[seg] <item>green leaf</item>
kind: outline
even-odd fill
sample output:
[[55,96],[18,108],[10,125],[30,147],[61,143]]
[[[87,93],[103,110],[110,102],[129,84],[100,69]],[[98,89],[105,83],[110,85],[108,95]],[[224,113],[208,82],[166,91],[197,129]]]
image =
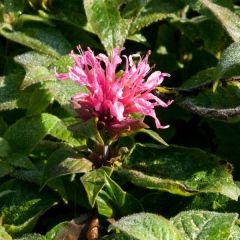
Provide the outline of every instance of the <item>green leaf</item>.
[[[228,48],[224,50],[222,54],[219,62],[216,68],[216,80],[218,80],[221,78],[231,77],[240,74],[240,59],[239,61],[240,55],[240,43],[232,43]],[[240,19],[239,22],[240,24]]]
[[94,118],[84,122],[82,121],[80,121],[74,125],[71,126],[71,129],[74,133],[76,138],[81,139],[90,139],[95,142],[99,144],[104,144],[104,142],[97,128],[97,124],[96,119],[94,119]]
[[143,211],[143,209],[139,201],[130,194],[129,194],[122,190],[120,186],[109,177],[110,176],[105,175],[105,181],[104,188],[102,189],[98,195],[96,204],[97,202],[98,211],[100,214],[105,216],[109,218],[112,217],[117,218],[137,212],[139,212]]
[[81,144],[78,141],[72,137],[71,133],[63,123],[60,119],[53,115],[45,113],[31,117],[26,117],[19,120],[9,127],[4,136],[11,146],[13,151],[20,153],[30,153],[35,146],[48,134],[54,137],[67,143],[72,146],[77,146]]
[[99,239],[102,240],[113,240],[111,239],[118,240],[136,240],[136,238],[130,236],[123,233],[119,234],[113,234],[105,236]]
[[82,156],[72,151],[65,149],[59,149],[52,154],[48,160],[48,162],[45,168],[44,179],[44,186],[48,181],[52,181],[51,180],[65,175],[77,173],[84,173],[88,172],[92,170],[92,162],[91,162]]
[[205,84],[211,84],[215,79],[216,72],[216,68],[208,68],[203,70],[199,72],[198,72],[190,78],[185,81],[181,86],[181,89],[192,91],[197,88],[201,88]]
[[23,66],[26,72],[26,74],[23,81],[21,85],[22,90],[23,89],[33,84],[37,83],[52,79],[55,79],[55,74],[47,68],[51,65],[54,60],[54,58],[50,57],[50,56],[32,51],[14,57],[14,60],[18,63]]
[[0,110],[9,110],[13,109],[18,108],[18,91],[20,87],[22,80],[23,79],[22,74],[11,74],[11,75],[0,77]]
[[5,240],[12,240],[12,237],[8,234],[3,226],[0,226],[0,239]]
[[235,122],[229,122],[215,121],[211,121],[207,121],[208,126],[212,129],[215,136],[216,136],[214,141],[218,143],[216,147],[216,154],[218,154],[222,159],[226,159],[233,164],[234,168],[234,173],[237,174],[237,173],[240,169],[240,164],[239,160],[240,156],[239,148],[240,134],[240,125],[239,121]]
[[239,240],[240,238],[240,227],[236,225],[235,224],[231,230],[231,233],[229,239],[230,240]]
[[91,206],[92,207],[94,206],[97,199],[99,193],[103,188],[105,184],[105,175],[111,175],[112,169],[108,167],[102,167],[100,168],[84,174],[81,178],[81,181],[87,193],[88,199]]
[[159,134],[152,130],[148,129],[141,129],[138,131],[144,133],[148,135],[153,139],[159,143],[167,146],[169,145],[163,140],[165,139],[162,139],[159,135]]
[[51,81],[45,82],[45,87],[52,95],[57,102],[65,109],[73,115],[75,115],[75,112],[72,105],[70,101],[71,97],[76,94],[86,92],[86,91],[85,87],[82,87],[80,86],[76,83],[71,80],[55,80]]
[[22,237],[18,238],[14,238],[14,240],[46,240],[45,236],[42,235],[38,233],[27,233],[29,234],[24,234]]
[[174,0],[174,1],[169,2],[168,0],[160,0],[162,1],[154,0],[145,1],[139,0],[130,0],[127,4],[123,11],[123,16],[127,18],[132,18],[134,19],[132,23],[131,22],[130,33],[132,34],[153,23],[167,18],[173,16],[172,14],[183,8],[184,5],[179,1]]
[[214,1],[208,0],[191,0],[188,2],[198,3],[197,8],[197,10],[202,11],[203,11],[208,14],[208,12],[204,11],[206,9],[212,13],[214,17],[215,18],[219,21],[222,26],[233,40],[236,42],[240,40],[240,17],[228,8],[225,6],[221,5],[221,1],[218,0],[213,2]]
[[50,192],[42,192],[40,193],[35,185],[25,183],[18,180],[12,180],[5,183],[0,186],[0,192],[6,189],[12,190],[13,192],[4,196],[0,198],[1,214],[3,221],[3,225],[9,233],[13,236],[18,236],[24,233],[31,231],[35,225],[39,217],[55,204],[56,204],[56,200],[55,196]]
[[[137,240],[149,239],[154,240],[178,240],[183,239],[182,235],[179,232],[169,221],[161,216],[149,213],[138,213],[140,214],[135,214],[125,217],[122,218],[118,221],[109,227],[110,230],[116,229],[119,230],[124,233],[124,234]],[[121,238],[124,239],[126,238]]]
[[14,153],[13,153],[9,155],[6,160],[8,163],[14,167],[18,167],[26,169],[35,169],[35,167],[32,162],[29,158],[22,154]]
[[240,190],[233,181],[231,174],[231,166],[227,163],[222,163],[220,158],[216,156],[195,148],[188,148],[176,146],[166,147],[161,147],[157,145],[147,145],[137,144],[133,149],[125,162],[121,171],[128,180],[139,186],[154,189],[166,191],[174,194],[178,194],[188,196],[203,192],[210,192],[220,193],[234,200],[237,200],[240,194]]
[[13,169],[9,163],[0,159],[0,177],[3,177],[7,175],[13,171]]
[[[218,87],[217,91],[213,93],[211,89],[207,89],[202,91],[196,95],[191,96],[179,101],[178,104],[185,109],[201,116],[202,116],[214,119],[227,120],[232,120],[239,117],[240,113],[239,100],[240,102],[239,88],[237,85],[228,83],[227,85],[222,87]],[[192,89],[187,89],[190,91]]]
[[0,137],[0,157],[6,157],[8,154],[10,150],[10,147],[8,143],[4,138]]
[[36,115],[43,112],[49,105],[52,102],[53,98],[51,93],[47,90],[43,88],[38,89],[38,88],[34,90],[29,99],[29,104],[28,106],[26,115],[29,116]]
[[6,29],[2,28],[0,30],[0,35],[1,35],[9,40],[19,43],[39,52],[49,55],[53,57],[58,58],[62,55],[68,54],[71,49],[71,47],[68,42],[58,30],[45,26],[32,26],[30,27],[25,27],[20,31],[12,31],[12,32]]
[[240,53],[239,55],[240,49],[240,43],[232,43],[230,46],[223,51],[219,62],[216,67],[217,68],[210,68],[197,73],[197,74],[192,77],[182,85],[184,88],[191,87],[201,87],[201,84],[208,83],[215,82],[214,89],[215,90],[220,80],[223,79],[234,77],[240,75]]
[[186,212],[182,212],[175,217],[171,221],[179,230],[185,237],[185,239],[198,240],[202,239],[215,240],[215,239],[224,240],[229,239],[231,233],[234,225],[239,215],[235,213],[220,213],[204,211],[188,211]]
[[57,225],[46,234],[46,240],[59,239],[85,239],[86,231],[85,233],[86,226],[88,223],[90,217],[89,214],[83,214],[78,218],[74,219],[68,222],[67,221],[63,222],[62,222]]
[[0,117],[0,136],[2,136],[7,129],[8,128],[8,124],[6,123],[2,117]]
[[15,238],[14,240],[46,240],[45,236],[42,235],[37,233],[32,233],[30,234],[25,234],[19,238]]
[[24,10],[25,0],[4,0],[4,8],[5,12],[15,12],[19,14]]
[[119,9],[123,2],[122,0],[114,0],[110,1],[100,0],[84,0],[84,6],[88,22],[95,33],[97,34],[106,50],[110,55],[112,48],[121,48],[127,38],[130,20],[123,19],[120,14]]
[[186,18],[186,19],[179,18],[178,21],[174,21],[174,25],[178,27],[182,33],[194,43],[195,43],[201,39],[201,41],[202,39],[204,44],[203,46],[205,50],[215,55],[219,53],[225,45],[226,44],[225,33],[224,29],[222,28],[220,24],[215,21],[204,16],[197,16],[190,19]]

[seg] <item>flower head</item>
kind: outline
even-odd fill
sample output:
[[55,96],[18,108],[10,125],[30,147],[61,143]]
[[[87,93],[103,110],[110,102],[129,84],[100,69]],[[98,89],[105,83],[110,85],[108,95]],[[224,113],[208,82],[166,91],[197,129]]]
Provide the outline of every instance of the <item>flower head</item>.
[[[74,60],[74,66],[69,68],[69,72],[61,74],[57,74],[57,79],[71,79],[80,85],[84,86],[88,89],[88,93],[82,93],[72,96],[71,100],[75,109],[81,118],[87,120],[96,116],[99,122],[108,127],[122,128],[129,124],[133,125],[140,122],[132,117],[132,113],[139,113],[143,115],[153,117],[157,128],[166,128],[169,126],[162,126],[156,116],[154,108],[157,106],[167,108],[172,101],[165,102],[153,94],[152,91],[161,84],[165,77],[169,77],[169,74],[156,71],[150,74],[151,69],[148,63],[148,59],[150,52],[143,58],[138,54],[131,55],[128,57],[124,55],[120,58],[120,54],[123,49],[113,49],[111,57],[101,54],[95,56],[93,52],[89,47],[84,53],[79,45],[78,49],[81,55],[76,55],[71,51],[71,55]],[[116,73],[118,67],[122,62],[122,57],[125,62],[125,69]],[[142,127],[147,127],[142,121]],[[138,60],[136,64],[134,60]]]

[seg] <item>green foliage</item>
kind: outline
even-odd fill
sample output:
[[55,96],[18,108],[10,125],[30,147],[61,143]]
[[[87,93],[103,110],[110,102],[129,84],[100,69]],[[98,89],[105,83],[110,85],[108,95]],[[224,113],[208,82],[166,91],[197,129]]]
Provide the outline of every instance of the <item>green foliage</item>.
[[134,184],[152,189],[164,190],[173,193],[189,196],[201,192],[216,192],[227,196],[233,199],[237,200],[240,193],[240,189],[233,183],[231,176],[231,166],[221,163],[219,158],[215,156],[197,149],[191,148],[176,147],[172,146],[165,149],[156,145],[145,145],[137,144],[134,148],[125,163],[122,170],[123,174]]
[[124,2],[116,0],[110,1],[106,1],[102,0],[98,1],[94,1],[84,0],[84,5],[88,21],[88,22],[95,33],[97,34],[108,53],[111,53],[111,48],[118,48],[122,47],[124,43],[127,36],[129,27],[130,21],[122,18],[119,11],[120,5]]
[[[0,190],[0,239],[33,240],[87,239],[107,239],[126,240],[161,239],[165,240],[192,239],[200,240],[204,239],[235,240],[240,239],[239,212],[240,179],[239,175],[240,109],[240,64],[239,60],[240,6],[237,0],[191,0],[186,1],[150,0],[69,0],[1,0],[0,5]],[[109,140],[101,125],[97,125],[98,118],[82,121],[72,106],[71,97],[76,94],[88,92],[87,88],[72,81],[56,79],[56,73],[65,73],[75,63],[69,54],[71,49],[77,54],[81,54],[75,48],[79,43],[84,51],[89,46],[96,55],[105,51],[110,56],[113,48],[125,48],[124,55],[140,52],[142,56],[151,49],[150,67],[172,74],[153,93],[164,100],[175,100],[167,109],[155,108],[162,125],[171,125],[168,129],[154,129],[154,124],[147,116],[144,120],[150,129],[141,129],[136,132],[127,129],[120,139]],[[126,67],[124,60],[118,74]]]
[[130,237],[132,238],[129,239],[158,239],[175,240],[179,240],[184,239],[178,231],[168,220],[163,218],[163,217],[148,213],[141,213],[137,214],[134,214],[130,216],[124,217],[112,225],[110,226],[110,230],[117,229],[118,229],[125,234]]
[[202,211],[189,211],[187,212],[183,212],[179,214],[171,220],[172,222],[179,230],[184,236],[185,239],[210,239],[208,240],[215,239],[228,239],[233,233],[234,223],[235,225],[239,214],[229,213],[221,213]]

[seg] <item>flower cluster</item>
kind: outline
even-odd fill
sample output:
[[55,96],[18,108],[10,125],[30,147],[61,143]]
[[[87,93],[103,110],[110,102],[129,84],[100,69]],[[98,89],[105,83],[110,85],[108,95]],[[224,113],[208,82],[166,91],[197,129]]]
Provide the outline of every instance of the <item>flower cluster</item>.
[[[159,121],[154,110],[155,106],[168,107],[172,101],[165,102],[153,94],[152,91],[161,84],[165,77],[171,76],[169,74],[155,71],[150,74],[151,68],[148,63],[148,59],[150,52],[143,58],[138,54],[131,55],[128,57],[124,55],[120,58],[120,54],[123,49],[113,49],[110,58],[103,54],[98,54],[96,57],[93,52],[89,47],[87,51],[83,51],[78,45],[80,55],[76,55],[71,51],[71,55],[74,60],[74,66],[69,68],[69,72],[60,74],[57,74],[57,78],[62,80],[67,79],[71,79],[80,85],[87,87],[88,93],[82,93],[72,96],[71,100],[75,108],[81,119],[86,120],[95,117],[106,127],[111,127],[135,123],[136,119],[132,118],[132,113],[139,113],[145,116],[149,116],[154,119],[157,128],[166,128],[169,126],[162,126]],[[125,59],[125,69],[117,71],[118,66],[122,63],[122,59]]]

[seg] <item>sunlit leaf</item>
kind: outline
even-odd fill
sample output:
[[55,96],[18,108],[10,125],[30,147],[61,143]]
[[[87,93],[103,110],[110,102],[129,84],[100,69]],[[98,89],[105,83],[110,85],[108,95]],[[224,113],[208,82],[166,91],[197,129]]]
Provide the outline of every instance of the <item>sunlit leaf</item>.
[[97,202],[98,212],[103,215],[109,218],[112,217],[117,218],[137,212],[139,212],[143,211],[143,209],[139,201],[130,194],[122,190],[120,186],[109,177],[105,174],[105,182],[104,187],[99,193],[97,198]]
[[177,229],[166,219],[161,216],[149,213],[138,213],[140,214],[135,214],[127,216],[122,218],[118,221],[110,226],[109,229],[111,230],[115,229],[119,230],[124,233],[124,234],[137,240],[148,239],[157,240],[161,239],[168,240],[177,240],[184,239],[183,237]]
[[232,199],[237,200],[240,194],[240,190],[236,184],[233,181],[231,174],[231,166],[227,163],[222,163],[220,159],[216,156],[195,148],[173,147],[162,147],[155,145],[145,145],[137,144],[130,154],[123,167],[122,172],[131,182],[139,186],[154,189],[166,191],[176,194],[188,196],[203,192],[213,192],[220,193]]
[[90,25],[94,32],[97,34],[105,48],[110,55],[112,48],[121,48],[125,42],[128,32],[130,20],[123,19],[120,14],[119,9],[123,1],[115,0],[110,1],[100,0],[94,0],[92,1],[88,0],[84,0],[84,5],[86,13],[87,18]]
[[35,185],[25,183],[20,181],[12,180],[1,185],[0,190],[9,189],[13,191],[12,193],[6,195],[0,199],[1,205],[1,214],[3,221],[3,225],[6,229],[11,235],[16,236],[23,234],[23,233],[31,231],[36,223],[39,217],[52,206],[56,203],[56,199],[54,195],[50,192],[40,193]]
[[171,221],[179,230],[185,237],[185,239],[205,239],[212,240],[216,239],[223,240],[228,239],[232,231],[234,223],[235,223],[239,215],[235,213],[221,213],[202,211],[188,211],[186,212],[182,212],[175,217]]
[[81,181],[87,193],[88,198],[89,202],[92,207],[94,206],[97,199],[99,193],[103,188],[105,184],[105,175],[110,175],[112,170],[108,167],[103,167],[96,170],[94,170],[88,173],[86,173],[81,177]]
[[6,132],[4,136],[9,143],[13,150],[13,151],[21,153],[27,153],[31,151],[47,134],[51,135],[60,140],[64,141],[73,146],[76,146],[80,144],[77,140],[73,138],[71,133],[66,127],[60,119],[53,115],[45,113],[31,117],[26,117],[19,120],[10,127]]

